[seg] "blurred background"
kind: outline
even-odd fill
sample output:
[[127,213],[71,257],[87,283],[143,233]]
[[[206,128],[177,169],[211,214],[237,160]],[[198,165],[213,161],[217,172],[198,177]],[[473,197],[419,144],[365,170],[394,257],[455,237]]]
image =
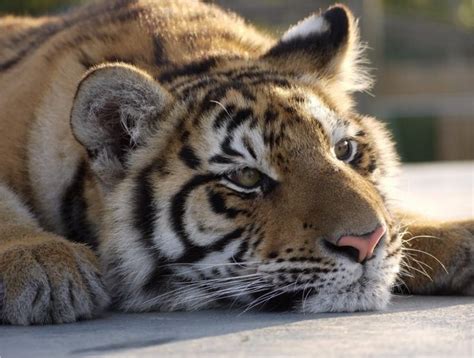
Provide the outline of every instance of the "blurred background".
[[[368,43],[368,53],[377,82],[369,94],[358,95],[359,110],[363,113],[374,115],[388,123],[398,144],[399,153],[405,162],[422,162],[448,160],[474,160],[474,0],[350,0],[341,2],[347,4],[359,19],[362,40]],[[265,31],[278,36],[290,26],[311,13],[325,8],[335,2],[323,0],[207,0],[238,13]],[[57,13],[86,0],[0,0],[0,14],[11,13],[36,15]]]

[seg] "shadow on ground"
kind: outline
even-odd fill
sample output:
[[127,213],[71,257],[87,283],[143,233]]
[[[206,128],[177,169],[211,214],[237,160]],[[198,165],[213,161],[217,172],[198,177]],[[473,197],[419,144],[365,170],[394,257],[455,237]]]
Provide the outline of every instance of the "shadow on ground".
[[332,322],[337,319],[350,325],[354,322],[362,320],[385,322],[387,315],[430,315],[430,311],[472,303],[472,298],[452,297],[438,297],[396,296],[387,311],[333,314],[315,314],[248,312],[242,314],[237,310],[161,313],[126,314],[120,313],[110,313],[99,319],[57,326],[29,327],[20,327],[6,326],[0,327],[0,356],[5,357],[13,356],[17,357],[28,356],[28,352],[35,352],[35,356],[46,356],[50,357],[71,355],[75,356],[104,354],[146,347],[154,347],[175,342],[210,337],[216,337],[240,332],[257,330],[277,326],[290,326],[294,323],[310,323],[319,327],[325,327],[325,320]]

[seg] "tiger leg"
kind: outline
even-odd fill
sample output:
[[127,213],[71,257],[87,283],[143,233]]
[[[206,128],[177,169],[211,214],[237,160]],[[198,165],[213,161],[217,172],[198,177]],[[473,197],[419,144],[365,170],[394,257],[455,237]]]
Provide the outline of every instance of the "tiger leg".
[[20,202],[16,195],[0,183],[0,319],[2,323],[23,325],[71,322],[79,319],[92,317],[106,307],[109,301],[100,276],[98,261],[93,252],[84,245],[72,243],[61,237],[42,230],[27,208]]
[[474,220],[443,222],[431,221],[412,217],[408,220],[405,216],[405,229],[402,234],[403,249],[402,269],[400,280],[406,287],[409,293],[418,294],[449,294],[474,295]]

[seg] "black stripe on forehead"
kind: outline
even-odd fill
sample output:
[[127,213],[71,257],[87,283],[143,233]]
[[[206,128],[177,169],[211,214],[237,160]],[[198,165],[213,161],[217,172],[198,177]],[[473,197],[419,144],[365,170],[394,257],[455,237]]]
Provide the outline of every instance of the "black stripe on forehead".
[[244,108],[235,113],[235,115],[232,115],[231,120],[227,127],[227,131],[229,135],[230,134],[238,127],[242,124],[247,121],[252,117],[254,113],[253,112],[250,108]]
[[202,111],[206,111],[210,109],[214,105],[216,100],[221,101],[227,96],[230,91],[235,91],[241,94],[242,97],[249,102],[255,102],[256,98],[251,87],[245,83],[241,82],[230,82],[228,83],[222,84],[209,89],[207,93],[204,97],[202,101]]
[[[250,104],[256,100],[256,98],[252,92],[251,88],[245,84],[241,83],[227,83],[227,84],[212,88],[207,92],[201,100],[195,100],[199,102],[189,103],[189,111],[195,110],[193,124],[197,125],[203,116],[203,114],[214,111],[216,106],[226,102],[226,97],[230,91],[234,91],[240,93],[243,98]],[[235,117],[229,110],[234,110],[234,104],[225,109],[232,115],[230,117]],[[221,112],[220,120],[224,121],[226,118],[226,113],[222,113]],[[217,126],[220,124],[215,122],[214,125]]]
[[245,108],[238,111],[229,121],[227,128],[227,134],[225,138],[221,144],[221,149],[223,153],[229,156],[234,157],[244,157],[244,155],[231,147],[231,143],[234,137],[233,133],[239,126],[252,118],[253,112],[250,108]]
[[218,72],[203,74],[202,77],[194,81],[179,82],[177,85],[167,88],[177,96],[187,97],[191,92],[209,87],[208,92],[223,86],[240,86],[244,84],[248,86],[255,86],[261,84],[274,84],[285,87],[290,87],[291,85],[290,81],[287,75],[266,70],[256,69],[245,69],[241,70],[237,69],[224,72]]
[[[197,125],[205,112],[215,111],[215,105],[220,105],[224,108],[216,116],[214,124],[214,129],[221,127],[228,117],[235,116],[231,113],[235,108],[234,104],[228,102],[227,96],[231,91],[239,93],[248,105],[253,105],[254,102],[257,101],[256,94],[259,90],[260,84],[265,86],[272,85],[287,88],[293,86],[288,80],[283,78],[268,78],[262,77],[248,82],[240,81],[234,82],[226,80],[224,83],[217,83],[207,84],[207,80],[199,84],[203,86],[199,95],[192,96],[189,91],[198,89],[195,87],[188,87],[181,92],[175,95],[182,98],[188,103],[188,112],[194,112],[194,117],[193,124]],[[294,113],[290,106],[287,110]],[[255,128],[256,123],[255,120],[253,123]],[[202,99],[197,98],[202,95]]]
[[227,136],[221,145],[221,149],[223,153],[231,157],[239,157],[244,158],[244,155],[231,147],[231,142],[233,138],[231,135],[229,136]]
[[213,68],[219,61],[219,57],[208,57],[210,58],[202,59],[198,60],[177,68],[167,71],[163,73],[158,76],[158,81],[162,83],[166,83],[171,82],[180,77],[185,76],[195,76],[204,74]]
[[218,114],[216,116],[213,125],[213,129],[216,130],[222,127],[227,121],[232,119],[231,117],[231,113],[235,110],[235,106],[233,105],[229,105],[229,106],[222,108]]
[[223,71],[217,71],[210,73],[198,73],[199,76],[188,76],[184,79],[178,77],[174,78],[172,83],[170,87],[169,86],[170,91],[179,91],[191,85],[192,86],[196,85],[204,81],[211,80],[215,82],[221,82],[230,79],[239,74],[243,72],[248,72],[259,71],[259,67],[255,66],[252,66],[244,68],[235,68]]
[[255,160],[257,160],[257,156],[255,151],[248,137],[245,136],[243,139],[243,142],[244,146],[248,152],[252,157]]
[[209,163],[224,164],[235,164],[235,161],[227,157],[220,155],[215,155],[209,159]]
[[287,78],[271,77],[263,77],[261,78],[257,78],[246,80],[218,79],[206,78],[199,82],[178,90],[174,92],[176,96],[186,98],[194,91],[206,89],[209,91],[219,91],[220,88],[224,87],[233,88],[241,92],[251,100],[255,100],[255,96],[252,93],[258,85],[275,85],[286,88],[291,87],[291,83]]

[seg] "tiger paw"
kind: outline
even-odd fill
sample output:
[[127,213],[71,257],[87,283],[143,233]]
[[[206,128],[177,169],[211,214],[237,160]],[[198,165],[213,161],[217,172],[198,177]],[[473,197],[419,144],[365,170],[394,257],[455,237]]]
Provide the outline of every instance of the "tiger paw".
[[22,325],[37,324],[65,323],[94,317],[106,308],[109,303],[109,298],[101,278],[98,261],[93,252],[85,246],[68,242],[60,238],[52,237],[45,238],[34,238],[24,243],[5,248],[0,251],[0,319],[1,323]]
[[465,220],[467,221],[447,222],[438,224],[418,225],[409,226],[410,237],[406,242],[404,248],[405,254],[404,261],[409,277],[402,277],[410,293],[417,294],[469,295],[474,296],[474,242],[474,220]]

